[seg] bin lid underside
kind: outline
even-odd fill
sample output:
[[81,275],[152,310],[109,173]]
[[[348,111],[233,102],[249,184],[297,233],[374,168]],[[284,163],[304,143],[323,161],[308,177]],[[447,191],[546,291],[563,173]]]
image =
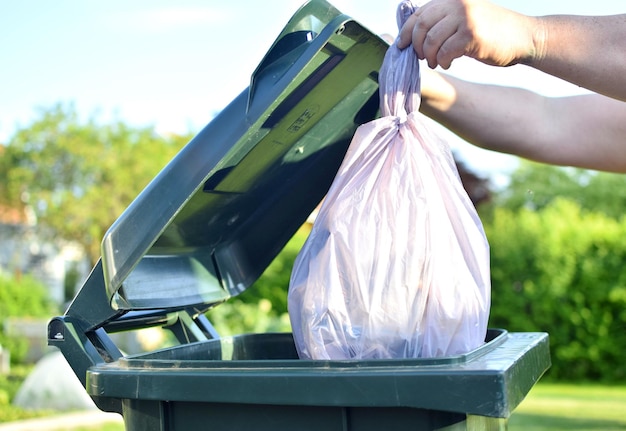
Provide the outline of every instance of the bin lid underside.
[[252,76],[251,85],[188,143],[135,200],[106,233],[102,245],[102,265],[107,294],[113,308],[124,310],[175,308],[219,303],[243,291],[257,279],[312,212],[329,188],[357,126],[376,117],[379,104],[377,74],[388,46],[383,40],[324,2],[309,3],[294,16]]

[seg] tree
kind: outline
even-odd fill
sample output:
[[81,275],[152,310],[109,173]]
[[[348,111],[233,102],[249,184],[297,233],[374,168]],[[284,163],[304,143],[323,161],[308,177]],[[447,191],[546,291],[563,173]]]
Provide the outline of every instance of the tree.
[[32,208],[39,224],[52,240],[76,241],[84,246],[92,262],[98,260],[100,242],[106,230],[135,197],[188,140],[190,136],[159,136],[150,128],[132,128],[119,121],[108,124],[98,124],[94,118],[81,122],[73,106],[60,104],[48,109],[41,110],[38,118],[29,126],[18,131],[9,141],[0,160],[0,198],[7,204],[17,207],[26,204]]
[[583,211],[598,211],[614,218],[621,218],[626,208],[626,175],[594,171],[575,168],[566,168],[526,161],[522,161],[520,167],[512,174],[509,186],[496,197],[496,205],[516,210],[524,207],[530,209],[539,210],[546,207],[557,198],[565,198],[577,203]]

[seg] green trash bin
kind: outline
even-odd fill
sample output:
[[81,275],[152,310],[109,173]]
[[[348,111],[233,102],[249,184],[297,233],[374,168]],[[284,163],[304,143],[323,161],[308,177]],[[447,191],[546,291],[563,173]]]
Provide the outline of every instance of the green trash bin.
[[[103,240],[101,258],[63,316],[52,319],[48,327],[48,343],[60,349],[100,410],[122,413],[127,430],[377,430],[505,430],[508,417],[550,365],[548,335],[543,333],[511,333],[491,328],[484,345],[468,354],[445,358],[356,361],[299,361],[291,333],[243,334],[233,337],[219,337],[204,312],[239,294],[255,282],[326,194],[358,125],[377,117],[379,104],[377,74],[388,46],[383,40],[324,1],[314,0],[303,6],[288,23],[253,74],[249,87],[188,143],[133,202],[108,231]],[[179,342],[178,346],[134,355],[122,354],[110,334],[157,326],[169,329]]]

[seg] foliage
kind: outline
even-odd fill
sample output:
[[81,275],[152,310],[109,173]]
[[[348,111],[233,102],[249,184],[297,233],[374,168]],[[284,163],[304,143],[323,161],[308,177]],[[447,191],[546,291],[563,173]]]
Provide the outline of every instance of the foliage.
[[22,276],[18,278],[8,277],[0,274],[0,315],[2,318],[0,321],[0,345],[4,348],[11,352],[11,362],[18,363],[26,356],[27,341],[17,337],[11,337],[4,333],[4,319],[11,317],[48,317],[58,312],[53,302],[49,297],[47,291],[41,283],[29,276]]
[[17,277],[12,277],[0,274],[0,314],[3,318],[10,317],[46,317],[57,311],[55,306],[49,297],[46,289],[40,282],[30,276],[26,275]]
[[579,204],[565,199],[553,199],[540,210],[496,208],[491,222],[485,226],[492,250],[492,308],[490,325],[516,331],[545,331],[550,333],[553,364],[549,377],[561,379],[589,379],[608,381],[626,381],[626,365],[623,360],[623,354],[626,349],[626,274],[622,267],[626,257],[626,219],[616,220],[601,213],[582,211]]
[[279,314],[272,310],[272,305],[270,301],[265,299],[261,299],[256,303],[245,303],[239,300],[231,300],[209,311],[207,315],[209,319],[217,331],[221,336],[228,336],[247,333],[290,332],[289,316],[285,313]]
[[610,217],[620,218],[626,208],[626,175],[620,174],[554,166],[527,161],[522,161],[519,168],[512,174],[510,182],[507,188],[497,195],[496,206],[509,208],[515,210],[522,208],[540,210],[548,205],[556,198],[566,198],[578,204],[582,210],[595,211],[603,213]]
[[159,137],[151,128],[134,129],[121,122],[101,125],[94,119],[82,122],[72,106],[59,105],[41,111],[39,118],[28,127],[18,130],[10,140],[0,161],[0,196],[8,205],[18,208],[25,204],[30,204],[40,225],[49,227],[50,237],[76,241],[84,246],[93,262],[99,257],[99,245],[104,233],[126,207],[189,138],[182,136]]

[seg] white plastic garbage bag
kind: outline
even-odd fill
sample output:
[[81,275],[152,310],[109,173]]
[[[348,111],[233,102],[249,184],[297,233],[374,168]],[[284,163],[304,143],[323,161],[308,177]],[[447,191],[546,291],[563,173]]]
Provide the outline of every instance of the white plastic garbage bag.
[[[288,304],[295,342],[300,357],[314,359],[360,359],[438,357],[465,353],[484,343],[490,304],[489,247],[477,213],[462,185],[448,145],[433,132],[419,111],[419,64],[413,49],[400,50],[393,44],[387,52],[379,75],[382,117],[359,127],[316,219],[310,235],[296,259],[290,282]],[[403,1],[398,10],[398,26],[415,10],[411,1]]]

